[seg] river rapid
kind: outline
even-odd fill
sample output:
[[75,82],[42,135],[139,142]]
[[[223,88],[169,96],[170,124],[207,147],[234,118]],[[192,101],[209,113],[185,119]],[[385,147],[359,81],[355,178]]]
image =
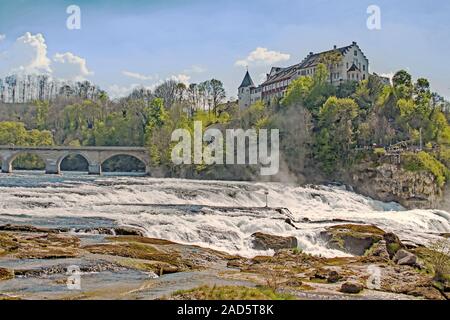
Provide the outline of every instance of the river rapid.
[[[74,230],[100,227],[131,226],[141,229],[149,237],[165,239],[185,244],[194,244],[248,257],[262,253],[251,248],[251,236],[255,231],[284,236],[296,236],[300,248],[305,252],[328,257],[345,256],[343,252],[326,248],[319,234],[327,226],[343,223],[361,223],[374,224],[385,230],[394,232],[403,240],[424,244],[437,238],[437,234],[450,232],[450,213],[440,210],[407,210],[395,203],[383,203],[355,193],[342,186],[303,186],[275,183],[213,181],[200,181],[176,179],[162,179],[134,176],[90,176],[79,173],[66,173],[61,176],[45,175],[39,172],[16,172],[12,175],[0,174],[0,224],[26,224],[56,228],[68,228]],[[267,191],[269,210],[263,208]],[[297,228],[285,222],[286,218],[293,220]],[[288,208],[284,210],[269,209],[279,207]]]

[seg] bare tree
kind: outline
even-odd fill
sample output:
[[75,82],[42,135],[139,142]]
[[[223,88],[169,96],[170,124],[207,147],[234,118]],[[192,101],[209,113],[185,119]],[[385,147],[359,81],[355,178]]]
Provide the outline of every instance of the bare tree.
[[179,83],[173,80],[167,80],[157,87],[154,92],[155,97],[160,98],[164,100],[165,108],[170,109],[176,100],[177,99],[178,85]]
[[213,109],[215,115],[217,115],[217,108],[219,104],[223,102],[223,101],[226,97],[226,93],[222,82],[218,80],[214,79],[213,78],[210,82],[210,86],[211,90],[210,89]]

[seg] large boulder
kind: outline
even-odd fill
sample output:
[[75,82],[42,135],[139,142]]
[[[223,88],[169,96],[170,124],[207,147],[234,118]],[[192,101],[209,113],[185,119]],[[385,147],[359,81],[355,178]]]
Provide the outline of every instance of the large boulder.
[[289,237],[277,236],[258,232],[253,234],[252,235],[252,245],[255,250],[267,250],[271,249],[273,250],[290,249],[297,248],[298,244],[296,237]]
[[403,265],[416,266],[417,264],[417,256],[403,249],[399,249],[401,250],[398,250],[394,257],[393,261],[399,265]]
[[337,271],[333,270],[331,271],[330,271],[327,278],[327,282],[330,283],[335,283],[339,281],[342,278]]
[[326,230],[320,233],[321,238],[326,241],[328,248],[341,250],[347,253],[360,256],[364,255],[366,251],[376,243],[383,239],[384,231],[377,227],[372,225],[362,225],[347,224],[343,225],[337,225],[326,228]]
[[340,291],[344,293],[355,294],[359,293],[363,290],[363,286],[360,283],[352,281],[349,281],[342,284]]
[[390,258],[390,256],[387,250],[386,242],[385,240],[381,240],[373,245],[371,249],[369,250],[368,255],[368,256],[372,257],[376,257],[382,260],[383,261],[388,261]]
[[404,248],[405,246],[404,245],[397,236],[393,233],[385,233],[383,237],[383,238],[386,243],[386,248],[390,258],[391,260],[399,250]]

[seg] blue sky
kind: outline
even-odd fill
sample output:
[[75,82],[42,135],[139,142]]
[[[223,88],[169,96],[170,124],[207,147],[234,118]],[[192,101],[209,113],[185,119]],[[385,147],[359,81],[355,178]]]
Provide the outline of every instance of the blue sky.
[[[433,89],[450,98],[450,2],[446,0],[425,1],[415,0],[314,0],[255,0],[241,1],[229,0],[97,1],[76,0],[64,1],[0,0],[0,36],[0,61],[0,72],[6,73],[20,66],[25,68],[41,66],[57,75],[88,79],[115,95],[126,92],[136,85],[151,87],[163,80],[173,78],[192,83],[214,77],[223,81],[229,96],[234,96],[245,72],[244,64],[236,61],[247,60],[254,82],[259,82],[272,65],[284,66],[299,62],[311,51],[316,52],[329,49],[335,44],[342,47],[356,40],[369,59],[371,72],[389,74],[403,68],[409,70],[414,77],[422,76],[430,79]],[[66,29],[66,7],[77,4],[81,10],[81,30]],[[366,27],[367,7],[373,4],[381,8],[381,30],[370,30]],[[17,44],[19,38],[32,48],[29,54],[22,53],[28,48]],[[247,59],[253,51],[254,60]],[[34,38],[39,32],[43,38]],[[43,52],[41,47],[43,43],[47,46]]]

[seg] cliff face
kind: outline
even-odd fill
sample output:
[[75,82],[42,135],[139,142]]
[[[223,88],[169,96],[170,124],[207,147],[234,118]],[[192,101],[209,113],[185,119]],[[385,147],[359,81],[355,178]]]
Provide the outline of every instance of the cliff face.
[[444,196],[444,191],[447,195],[450,194],[437,184],[436,179],[431,173],[425,172],[413,172],[405,170],[399,166],[392,164],[381,164],[377,166],[373,166],[369,163],[360,165],[351,172],[347,182],[351,184],[356,191],[372,198],[387,202],[394,201],[399,203],[407,208],[442,208],[443,205],[448,207],[448,204],[443,204]]

